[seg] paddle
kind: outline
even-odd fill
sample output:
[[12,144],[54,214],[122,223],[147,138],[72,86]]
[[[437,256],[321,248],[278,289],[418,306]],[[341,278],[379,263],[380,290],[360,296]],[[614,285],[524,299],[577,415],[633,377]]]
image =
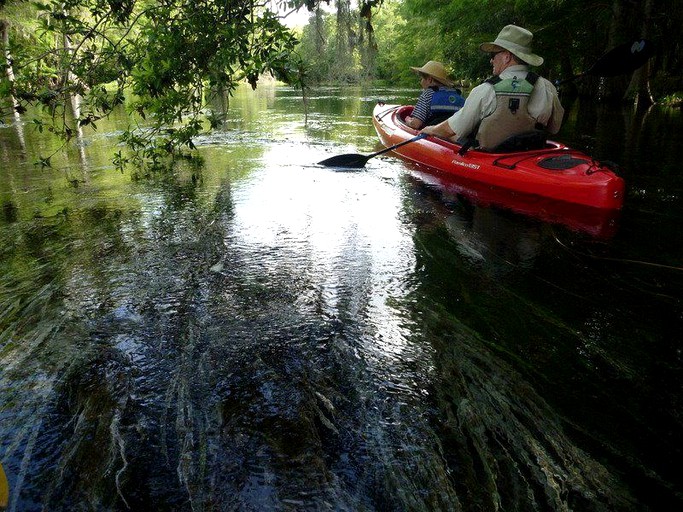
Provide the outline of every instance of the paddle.
[[0,465],[0,510],[5,510],[8,504],[9,494],[9,488],[7,479],[1,464]]
[[420,134],[412,138],[397,144],[388,147],[382,150],[369,155],[355,154],[344,154],[335,156],[319,162],[317,163],[327,167],[350,168],[360,168],[364,167],[368,160],[374,157],[390,151],[399,147],[427,137],[427,134]]
[[611,77],[629,73],[634,71],[644,65],[653,54],[652,44],[648,41],[643,39],[639,39],[619,45],[607,52],[601,57],[586,71],[567,79],[555,82],[557,86],[585,76],[590,76]]

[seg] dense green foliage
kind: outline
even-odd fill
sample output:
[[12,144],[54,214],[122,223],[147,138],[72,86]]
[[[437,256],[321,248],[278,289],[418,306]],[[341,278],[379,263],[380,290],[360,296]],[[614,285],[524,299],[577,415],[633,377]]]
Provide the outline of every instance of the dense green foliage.
[[[415,85],[415,79],[408,67],[419,65],[431,59],[441,60],[452,69],[454,78],[467,82],[475,82],[489,75],[491,70],[488,60],[478,49],[481,42],[493,39],[504,25],[512,23],[526,27],[533,32],[535,49],[546,61],[539,72],[555,79],[565,78],[585,70],[608,49],[634,38],[646,37],[655,43],[657,54],[646,71],[644,84],[634,84],[630,87],[651,87],[656,99],[683,89],[683,39],[680,28],[683,24],[683,12],[677,8],[677,0],[648,0],[641,2],[622,0],[598,3],[585,0],[386,0],[374,6],[372,21],[377,42],[376,66],[371,73],[366,70],[359,77],[371,75],[391,83]],[[310,45],[309,37],[320,37],[321,31],[308,26],[303,35],[300,50],[305,62],[334,61],[334,46]],[[628,92],[630,77],[621,77],[604,83],[602,94],[622,98]],[[323,22],[323,39],[332,40],[334,25]],[[596,82],[588,80],[579,85],[595,96]],[[334,75],[325,75],[325,68],[321,67],[316,77],[323,81],[336,79]],[[341,73],[337,65],[335,74]]]
[[[68,140],[84,125],[96,126],[97,121],[124,102],[131,112],[132,127],[122,136],[142,162],[156,164],[163,155],[194,146],[191,139],[201,131],[206,107],[214,99],[225,99],[239,81],[246,80],[255,88],[260,75],[267,74],[297,82],[297,70],[293,69],[291,55],[297,40],[268,7],[250,0],[73,0],[65,1],[50,0],[42,3],[6,2],[2,12],[6,59],[0,95],[13,98],[15,112],[23,113],[28,105],[39,105],[49,114],[48,122],[39,118],[34,121],[38,128],[54,131]],[[220,108],[218,114],[208,113],[213,125],[220,123]],[[3,117],[7,118],[12,110],[5,108]],[[145,130],[134,123],[144,120]],[[121,156],[117,163],[126,163]]]

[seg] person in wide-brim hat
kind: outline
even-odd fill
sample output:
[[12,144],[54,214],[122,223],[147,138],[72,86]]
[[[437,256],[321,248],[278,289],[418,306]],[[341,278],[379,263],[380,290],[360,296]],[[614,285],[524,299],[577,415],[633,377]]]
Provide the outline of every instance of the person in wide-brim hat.
[[464,101],[459,91],[452,89],[454,83],[448,76],[445,66],[440,62],[431,60],[421,67],[411,67],[409,68],[420,76],[420,85],[422,90],[411,114],[405,117],[404,122],[409,126],[415,129],[420,129],[428,123],[436,120],[439,116],[443,117],[443,112],[453,110],[457,104],[458,108]]
[[495,40],[481,44],[479,49],[489,54],[493,76],[472,89],[462,107],[445,121],[435,125],[422,128],[421,133],[449,139],[456,142],[472,144],[484,150],[504,150],[504,143],[510,140],[510,148],[517,144],[544,145],[545,134],[556,134],[560,129],[564,113],[556,88],[550,81],[530,71],[530,66],[540,66],[545,60],[532,51],[533,34],[529,30],[513,25],[507,25],[499,33]]
[[450,79],[444,65],[440,62],[436,61],[429,61],[421,67],[410,67],[411,70],[419,74],[426,75],[431,77],[440,83],[450,87],[455,83]]
[[504,50],[508,51],[526,63],[532,66],[539,66],[543,64],[544,60],[543,58],[533,53],[531,47],[533,35],[530,31],[515,25],[507,25],[501,30],[496,39],[492,42],[485,42],[480,45],[480,50],[487,53],[493,53]]

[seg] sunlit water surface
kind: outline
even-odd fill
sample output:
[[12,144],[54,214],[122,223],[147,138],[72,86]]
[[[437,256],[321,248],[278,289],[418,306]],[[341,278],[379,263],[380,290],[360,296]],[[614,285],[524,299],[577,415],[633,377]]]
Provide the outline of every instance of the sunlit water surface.
[[369,118],[375,101],[409,102],[416,91],[313,90],[306,122],[298,92],[265,84],[254,92],[244,87],[232,101],[227,128],[196,141],[206,165],[201,169],[180,165],[173,174],[145,177],[133,170],[118,174],[109,163],[126,120],[123,112],[88,132],[74,148],[56,153],[51,170],[33,166],[59,143],[19,123],[0,128],[0,361],[0,458],[10,483],[10,510],[386,510],[539,511],[676,510],[683,504],[678,465],[681,455],[682,221],[681,112],[659,110],[643,114],[578,103],[568,105],[569,117],[559,139],[621,164],[628,189],[627,205],[619,217],[569,224],[476,202],[432,173],[389,155],[371,159],[363,171],[341,172],[314,163],[340,153],[370,153],[380,148]]

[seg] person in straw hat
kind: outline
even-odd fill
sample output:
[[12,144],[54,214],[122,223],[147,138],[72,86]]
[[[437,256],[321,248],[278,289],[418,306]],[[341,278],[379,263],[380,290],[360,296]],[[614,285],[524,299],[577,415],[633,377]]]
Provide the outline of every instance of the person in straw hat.
[[450,79],[443,64],[437,61],[429,61],[421,67],[409,68],[420,76],[420,83],[422,90],[411,115],[406,116],[405,123],[418,130],[428,124],[435,124],[446,119],[459,110],[464,105],[464,99],[459,90],[452,88],[454,84]]
[[503,141],[509,141],[511,136],[517,136],[519,141],[524,133],[557,133],[561,126],[564,110],[559,100],[557,90],[552,83],[530,71],[530,66],[541,66],[543,58],[533,53],[531,46],[533,35],[529,30],[513,25],[506,25],[494,41],[481,43],[480,50],[489,54],[494,76],[472,90],[462,109],[445,121],[437,125],[423,128],[421,132],[461,142],[469,138],[468,144],[486,150],[501,149]]

